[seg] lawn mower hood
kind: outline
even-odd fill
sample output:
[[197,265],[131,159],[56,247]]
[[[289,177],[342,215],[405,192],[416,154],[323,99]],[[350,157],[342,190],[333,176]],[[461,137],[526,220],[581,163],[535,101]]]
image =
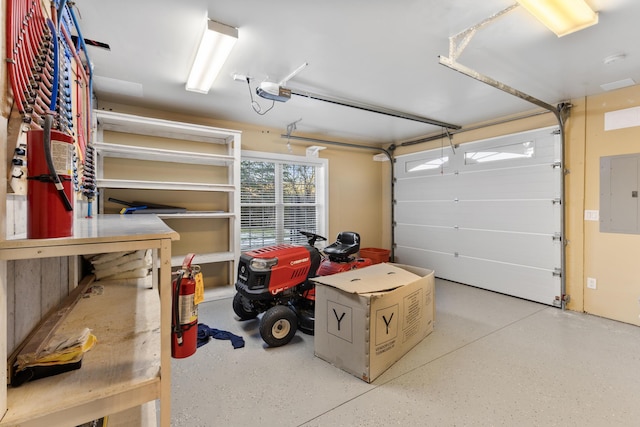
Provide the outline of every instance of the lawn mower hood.
[[269,298],[279,293],[303,283],[307,278],[310,271],[315,272],[320,264],[321,257],[318,251],[308,245],[298,246],[287,244],[280,244],[256,249],[243,253],[240,257],[236,289],[246,295],[251,295],[254,299]]

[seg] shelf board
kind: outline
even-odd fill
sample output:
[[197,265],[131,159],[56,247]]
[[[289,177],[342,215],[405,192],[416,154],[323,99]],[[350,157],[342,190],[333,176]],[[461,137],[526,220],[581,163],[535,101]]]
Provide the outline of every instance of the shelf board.
[[76,425],[152,401],[160,397],[160,303],[157,290],[143,286],[119,285],[112,282],[104,285],[102,293],[95,293],[86,298],[81,298],[57,331],[55,335],[75,332],[88,326],[96,336],[98,341],[94,348],[85,354],[81,369],[27,383],[19,387],[8,389],[7,404],[8,410],[0,425],[40,426],[45,425]]
[[94,146],[98,153],[105,157],[112,157],[151,161],[156,161],[177,163],[207,165],[218,166],[227,166],[232,165],[235,161],[234,157],[230,155],[224,155],[204,153],[199,153],[138,146],[133,146],[100,142],[95,142]]
[[97,188],[141,189],[154,190],[172,190],[195,191],[228,192],[233,192],[236,190],[234,186],[229,184],[190,183],[188,182],[163,182],[139,180],[109,179],[97,179]]
[[[226,262],[235,260],[235,254],[232,252],[216,252],[212,253],[197,253],[192,263],[193,264],[204,264],[220,262]],[[178,255],[176,256],[172,256],[172,267],[177,267],[182,266],[182,263],[186,255]]]
[[196,219],[219,218],[223,219],[226,218],[234,218],[238,215],[229,212],[207,211],[188,211],[183,213],[178,213],[166,214],[158,213],[157,216],[162,219]]
[[104,130],[135,134],[156,136],[176,139],[223,144],[227,144],[234,140],[234,137],[239,136],[242,132],[225,129],[174,121],[125,114],[108,111],[96,110],[95,113],[100,127]]

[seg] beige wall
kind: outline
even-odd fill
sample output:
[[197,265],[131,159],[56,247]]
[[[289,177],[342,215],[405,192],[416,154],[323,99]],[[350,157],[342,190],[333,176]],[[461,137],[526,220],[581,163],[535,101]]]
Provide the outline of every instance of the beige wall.
[[[631,235],[599,232],[598,222],[584,221],[584,281],[588,276],[597,279],[597,290],[584,289],[584,310],[590,313],[634,324],[640,325],[640,235]],[[599,210],[599,164],[601,156],[640,153],[640,127],[635,127],[604,132],[604,113],[611,111],[640,106],[640,85],[629,88],[588,98],[585,109],[585,181],[584,210]]]

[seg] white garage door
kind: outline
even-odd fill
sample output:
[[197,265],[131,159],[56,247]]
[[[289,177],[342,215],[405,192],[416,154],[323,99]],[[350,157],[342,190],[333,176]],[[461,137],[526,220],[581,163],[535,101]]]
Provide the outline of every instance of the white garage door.
[[562,226],[562,194],[561,139],[558,128],[554,127],[459,145],[455,151],[445,143],[443,148],[396,157],[395,261],[433,269],[438,277],[551,305],[561,292],[562,243],[560,239]]

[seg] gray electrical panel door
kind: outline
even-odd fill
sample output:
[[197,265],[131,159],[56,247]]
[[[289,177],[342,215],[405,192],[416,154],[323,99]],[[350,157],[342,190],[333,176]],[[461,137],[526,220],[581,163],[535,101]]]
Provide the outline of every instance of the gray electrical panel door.
[[395,262],[433,269],[438,277],[552,305],[561,294],[562,242],[562,189],[561,138],[556,127],[463,144],[453,150],[445,139],[441,148],[397,157],[395,171]]
[[640,157],[639,153],[630,155],[624,155],[604,157],[600,158],[600,231],[605,232],[635,234],[640,234],[639,205],[638,191],[640,187],[640,176],[639,171]]

